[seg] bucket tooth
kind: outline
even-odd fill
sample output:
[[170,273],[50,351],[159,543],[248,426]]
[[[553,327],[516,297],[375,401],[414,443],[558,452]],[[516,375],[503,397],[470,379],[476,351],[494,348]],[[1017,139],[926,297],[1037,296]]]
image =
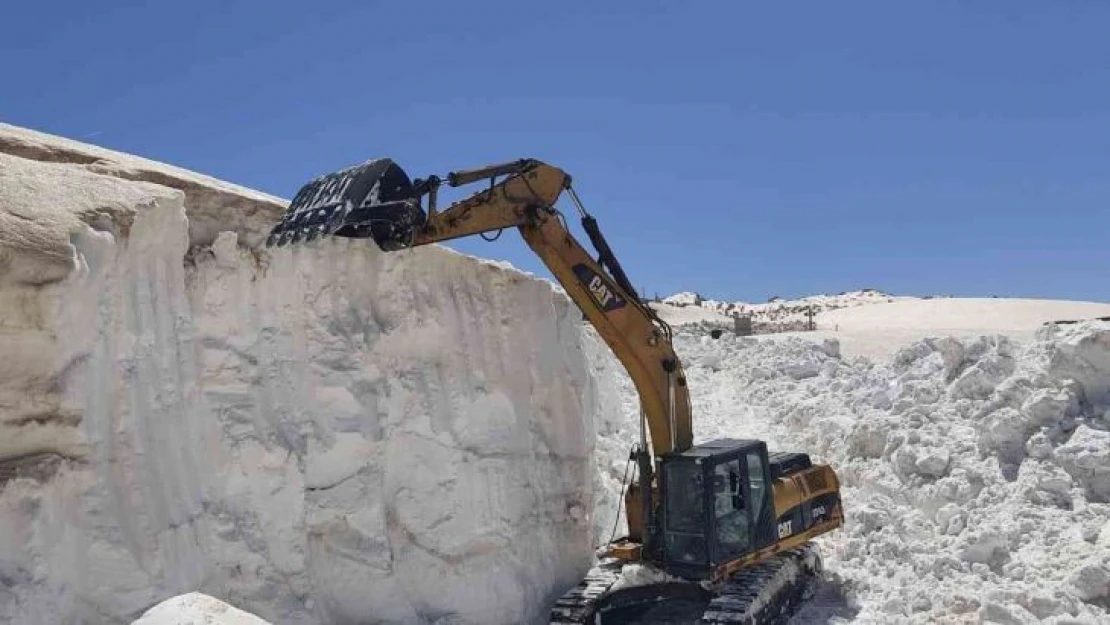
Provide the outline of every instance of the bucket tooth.
[[338,231],[343,226],[345,221],[351,210],[351,203],[348,201],[341,206],[331,210],[324,221],[324,231],[326,235],[331,235]]

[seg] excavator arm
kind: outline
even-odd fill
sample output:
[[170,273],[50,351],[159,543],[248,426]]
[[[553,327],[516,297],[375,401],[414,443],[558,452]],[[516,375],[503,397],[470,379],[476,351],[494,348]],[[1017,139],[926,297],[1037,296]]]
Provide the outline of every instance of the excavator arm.
[[[672,345],[670,328],[640,301],[594,221],[573,192],[570,177],[560,169],[530,158],[468,171],[450,172],[444,180],[436,176],[412,181],[390,159],[378,159],[310,181],[295,197],[284,218],[273,230],[266,244],[278,245],[327,234],[358,238],[373,238],[383,250],[405,249],[515,227],[605,341],[628,372],[638,392],[654,457],[689,448],[692,444],[691,409],[685,375]],[[597,261],[571,234],[555,204],[565,190],[572,197],[581,215],[583,226],[599,254]],[[438,190],[445,183],[453,188],[488,181],[488,186],[440,210],[436,206]]]

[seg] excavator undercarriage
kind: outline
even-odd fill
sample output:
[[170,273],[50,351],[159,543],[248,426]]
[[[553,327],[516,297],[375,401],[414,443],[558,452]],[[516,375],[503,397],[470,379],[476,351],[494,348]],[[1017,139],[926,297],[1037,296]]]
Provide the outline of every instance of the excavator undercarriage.
[[[299,190],[281,221],[271,231],[266,245],[279,247],[328,236],[372,239],[386,253],[514,227],[543,261],[627,370],[641,400],[640,439],[633,451],[637,477],[625,493],[628,534],[610,542],[583,581],[560,597],[551,609],[551,623],[784,623],[811,591],[822,566],[813,538],[839,527],[843,520],[838,479],[831,467],[813,464],[805,453],[774,453],[760,440],[722,439],[693,444],[691,402],[682,365],[673,347],[671,329],[639,298],[597,225],[572,188],[569,174],[532,158],[412,181],[391,159],[378,159],[313,179]],[[555,203],[564,192],[573,200],[597,259],[573,237]],[[488,186],[441,209],[436,204],[440,186],[459,187],[476,183]],[[625,575],[629,566],[650,573],[646,577]]]
[[[626,554],[600,559],[581,583],[557,601],[551,612],[551,623],[784,623],[799,604],[811,595],[821,572],[821,558],[811,539],[842,524],[839,489],[834,472],[826,467],[813,466],[806,453],[767,453],[763,441],[720,439],[695,446],[665,459],[662,482],[663,544],[661,555]],[[670,578],[661,583],[622,586],[622,568],[633,562]],[[622,539],[611,544],[608,554],[621,554],[621,546],[633,541]]]
[[806,543],[801,547],[781,552],[716,583],[699,583],[688,581],[670,581],[618,587],[624,562],[614,558],[602,559],[592,567],[581,582],[557,600],[551,610],[549,622],[553,625],[587,624],[608,625],[663,623],[674,625],[748,625],[785,623],[803,602],[813,596],[821,570],[821,559],[814,543]]

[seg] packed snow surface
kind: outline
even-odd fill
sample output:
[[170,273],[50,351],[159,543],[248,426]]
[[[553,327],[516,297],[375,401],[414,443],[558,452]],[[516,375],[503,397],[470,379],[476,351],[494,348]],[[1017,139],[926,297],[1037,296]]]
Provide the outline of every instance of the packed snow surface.
[[[886,362],[842,358],[835,339],[816,342],[795,337],[735,337],[726,333],[718,341],[693,328],[681,329],[676,346],[686,365],[694,404],[696,442],[723,436],[764,438],[776,450],[807,451],[818,462],[831,463],[841,477],[847,518],[844,528],[819,539],[828,575],[824,589],[794,622],[926,623],[943,622],[1037,623],[1110,623],[1110,323],[1043,327],[1025,344],[999,334],[969,339],[924,339],[904,347]],[[633,414],[598,443],[613,459],[609,475],[615,483],[623,464],[617,443],[636,430]],[[634,394],[630,385],[623,383],[626,401]]]
[[197,590],[277,623],[520,623],[537,618],[549,600],[577,581],[593,555],[594,416],[607,410],[582,338],[580,313],[550,283],[436,247],[383,255],[370,242],[333,239],[271,252],[258,246],[285,206],[275,199],[171,167],[4,125],[0,129],[0,623],[128,623],[164,599]]

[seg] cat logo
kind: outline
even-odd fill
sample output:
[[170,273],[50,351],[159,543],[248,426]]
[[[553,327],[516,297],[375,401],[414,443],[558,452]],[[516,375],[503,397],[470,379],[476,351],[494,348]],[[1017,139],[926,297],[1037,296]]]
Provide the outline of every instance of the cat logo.
[[579,281],[583,284],[593,300],[602,311],[609,312],[623,307],[626,303],[623,297],[617,294],[607,281],[585,264],[578,264],[572,268]]
[[792,520],[788,520],[778,524],[778,536],[780,539],[788,537],[792,534]]
[[604,283],[599,276],[594,276],[588,285],[588,288],[604,309],[615,297],[611,291]]
[[812,509],[812,518],[816,518],[823,517],[827,515],[827,511],[825,506],[814,506]]

